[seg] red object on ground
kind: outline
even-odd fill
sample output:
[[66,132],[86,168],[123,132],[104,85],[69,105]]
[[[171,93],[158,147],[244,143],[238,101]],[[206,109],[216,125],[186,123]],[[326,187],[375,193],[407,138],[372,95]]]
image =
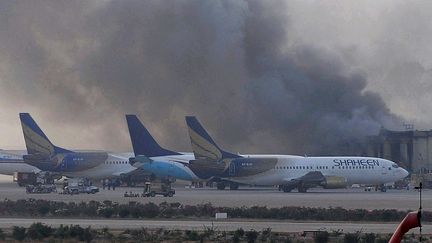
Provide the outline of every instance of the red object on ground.
[[417,211],[418,212],[411,212],[407,214],[407,215],[402,221],[399,225],[389,241],[389,243],[400,243],[405,233],[407,233],[410,229],[418,227],[422,226],[421,225],[421,220],[420,222],[421,216],[421,212]]

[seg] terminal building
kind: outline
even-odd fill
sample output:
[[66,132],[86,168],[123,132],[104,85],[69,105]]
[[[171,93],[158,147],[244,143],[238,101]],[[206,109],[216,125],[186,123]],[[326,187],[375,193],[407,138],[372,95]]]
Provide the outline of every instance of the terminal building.
[[432,130],[428,131],[406,130],[408,131],[393,131],[382,129],[378,135],[369,137],[366,147],[366,151],[367,156],[379,157],[391,160],[397,163],[411,172],[416,173],[422,172],[426,173],[432,171]]

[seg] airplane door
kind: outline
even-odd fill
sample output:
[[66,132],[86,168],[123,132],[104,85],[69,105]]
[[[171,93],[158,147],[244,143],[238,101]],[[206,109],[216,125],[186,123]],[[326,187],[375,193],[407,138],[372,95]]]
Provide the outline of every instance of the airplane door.
[[229,170],[229,176],[235,176],[236,172],[236,166],[233,160],[231,163],[230,161]]

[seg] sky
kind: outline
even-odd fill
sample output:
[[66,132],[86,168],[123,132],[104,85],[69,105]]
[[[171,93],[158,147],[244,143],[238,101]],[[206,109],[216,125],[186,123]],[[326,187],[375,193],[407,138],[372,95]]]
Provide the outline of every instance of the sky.
[[116,151],[131,151],[131,146],[124,115],[137,114],[157,140],[165,147],[180,151],[191,151],[184,117],[188,115],[196,115],[219,145],[229,151],[245,153],[287,153],[323,155],[335,153],[348,144],[361,144],[368,136],[377,134],[382,127],[402,131],[404,123],[414,124],[416,129],[430,129],[432,125],[432,81],[432,28],[430,21],[431,1],[170,1],[37,1],[1,1],[0,7],[0,149],[21,149],[25,147],[18,115],[21,112],[29,112],[55,145],[73,149],[102,149]]

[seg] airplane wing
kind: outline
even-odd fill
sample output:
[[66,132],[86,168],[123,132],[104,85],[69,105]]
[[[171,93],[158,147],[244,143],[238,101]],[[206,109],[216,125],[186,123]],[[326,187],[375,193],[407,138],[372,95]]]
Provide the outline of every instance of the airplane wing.
[[295,188],[308,188],[321,185],[326,182],[326,179],[324,175],[319,171],[312,171],[300,177],[292,179],[287,179],[283,186],[284,187],[285,187],[287,191],[289,191]]
[[125,177],[133,175],[136,176],[141,176],[148,175],[152,174],[148,172],[143,170],[142,168],[138,168],[136,169],[126,173],[122,172],[116,172],[112,174],[113,176],[120,177]]
[[170,161],[182,164],[182,165],[187,166],[189,165],[189,161],[185,162],[187,161],[179,160],[170,160]]

